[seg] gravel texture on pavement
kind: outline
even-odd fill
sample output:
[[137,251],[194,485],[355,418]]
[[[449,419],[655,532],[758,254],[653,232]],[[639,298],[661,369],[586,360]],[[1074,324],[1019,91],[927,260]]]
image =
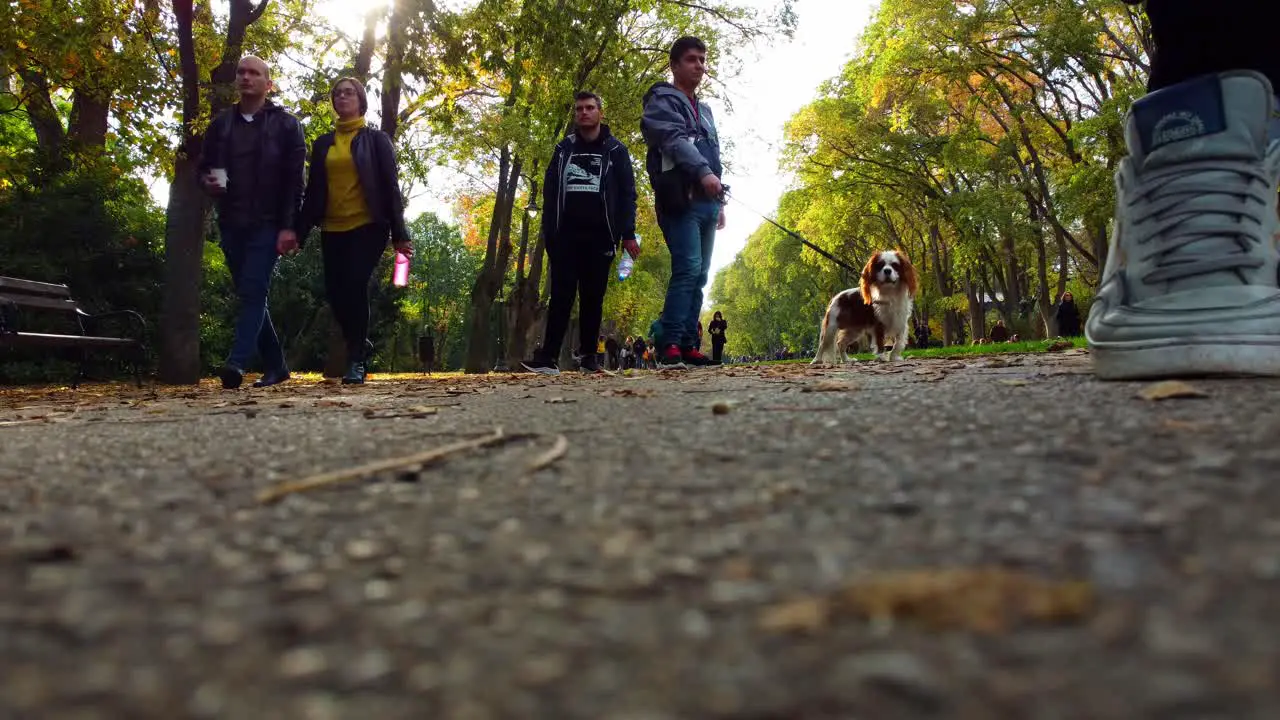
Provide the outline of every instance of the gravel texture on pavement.
[[[1280,381],[1194,381],[1188,386],[1098,382],[1076,352],[833,367],[751,366],[618,376],[443,376],[375,381],[361,388],[302,381],[267,389],[97,387],[5,390],[0,401],[0,718],[457,719],[631,720],[1194,719],[1280,718],[1280,424],[1273,413]],[[324,483],[265,502],[264,492],[328,473]]]

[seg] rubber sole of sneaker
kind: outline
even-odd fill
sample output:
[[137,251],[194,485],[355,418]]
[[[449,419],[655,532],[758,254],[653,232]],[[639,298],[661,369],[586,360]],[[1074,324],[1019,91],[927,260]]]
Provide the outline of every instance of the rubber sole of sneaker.
[[521,366],[532,373],[548,376],[559,376],[561,373],[558,368],[533,366],[522,362]]
[[675,363],[659,363],[657,370],[688,370],[689,368],[685,363],[681,362]]
[[1118,343],[1090,343],[1089,347],[1096,376],[1104,380],[1136,380],[1203,377],[1280,377],[1280,336],[1239,336],[1205,337],[1201,336],[1193,339],[1180,338],[1167,340]]

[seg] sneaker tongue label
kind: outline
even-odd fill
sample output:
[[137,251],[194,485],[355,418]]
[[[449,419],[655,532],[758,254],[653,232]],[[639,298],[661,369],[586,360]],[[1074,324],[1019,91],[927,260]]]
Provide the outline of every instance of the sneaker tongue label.
[[1144,154],[1149,154],[1161,147],[1173,143],[1222,132],[1226,129],[1223,95],[1220,80],[1216,75],[1208,75],[1148,95],[1134,104],[1133,111]]

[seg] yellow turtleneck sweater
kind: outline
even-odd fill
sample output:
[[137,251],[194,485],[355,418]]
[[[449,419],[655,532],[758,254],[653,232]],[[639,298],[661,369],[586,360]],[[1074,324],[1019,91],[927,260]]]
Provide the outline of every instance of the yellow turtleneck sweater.
[[338,120],[335,130],[333,145],[329,148],[325,160],[325,167],[327,175],[327,203],[322,230],[329,232],[344,232],[353,230],[372,221],[351,151],[351,144],[358,131],[366,125],[364,117],[350,120]]

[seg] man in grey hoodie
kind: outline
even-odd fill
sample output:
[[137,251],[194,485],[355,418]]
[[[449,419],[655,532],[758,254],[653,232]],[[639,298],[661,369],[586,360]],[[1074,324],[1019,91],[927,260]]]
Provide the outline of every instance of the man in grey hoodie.
[[695,94],[706,72],[706,44],[696,37],[682,37],[673,44],[669,56],[673,82],[657,82],[644,96],[641,130],[647,146],[646,169],[655,194],[656,213],[673,263],[662,316],[661,337],[654,337],[659,367],[683,369],[690,365],[708,365],[711,361],[697,349],[697,325],[710,266],[716,230],[724,227],[722,169],[717,131],[711,111]]

